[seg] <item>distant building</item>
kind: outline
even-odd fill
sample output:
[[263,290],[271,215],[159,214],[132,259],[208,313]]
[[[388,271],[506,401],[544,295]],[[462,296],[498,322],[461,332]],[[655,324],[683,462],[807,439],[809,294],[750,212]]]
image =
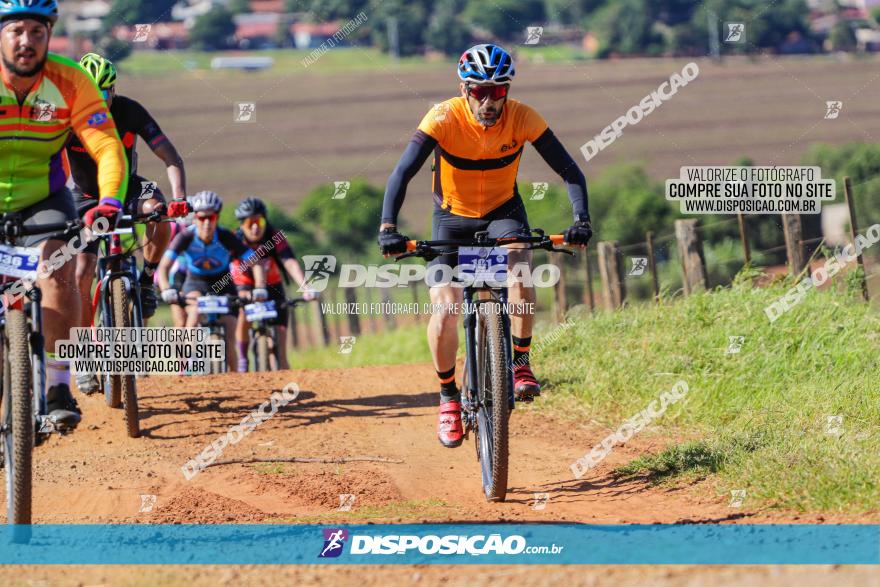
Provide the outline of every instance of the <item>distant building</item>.
[[339,21],[324,23],[317,23],[297,22],[292,24],[289,29],[294,41],[294,46],[299,49],[316,48],[329,39],[338,31],[341,25]]
[[250,3],[251,12],[258,13],[266,12],[283,13],[285,10],[285,4],[284,0],[252,0]]
[[234,15],[233,19],[236,26],[234,37],[239,49],[252,49],[273,48],[278,46],[277,36],[283,16],[279,13],[265,12]]

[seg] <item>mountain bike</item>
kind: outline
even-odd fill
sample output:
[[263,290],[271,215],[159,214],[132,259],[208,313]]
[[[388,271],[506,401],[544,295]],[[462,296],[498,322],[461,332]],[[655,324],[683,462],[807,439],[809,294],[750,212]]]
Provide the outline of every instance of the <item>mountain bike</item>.
[[[166,221],[185,214],[188,209],[183,206],[173,206],[168,209],[173,215],[165,215],[161,209],[144,214],[122,216],[118,221],[115,229],[99,237],[102,253],[98,260],[97,268],[98,284],[94,294],[93,307],[95,313],[100,308],[101,317],[100,326],[104,328],[142,328],[144,324],[141,299],[140,273],[132,250],[122,247],[122,235],[134,234],[134,225]],[[99,379],[104,392],[106,404],[112,408],[123,408],[127,435],[132,438],[140,437],[138,401],[135,374],[104,374]],[[185,202],[175,202],[172,204],[185,204]]]
[[458,281],[463,281],[465,348],[465,364],[462,387],[462,421],[466,438],[473,430],[477,456],[481,466],[482,485],[486,499],[491,502],[505,501],[507,490],[509,447],[509,416],[515,405],[510,324],[507,303],[507,288],[508,250],[503,245],[527,244],[529,250],[540,249],[574,255],[571,251],[554,247],[563,244],[563,235],[545,236],[542,230],[533,230],[534,235],[497,238],[489,238],[486,231],[476,233],[473,239],[409,241],[408,252],[395,257],[399,259],[414,256],[430,260],[456,247],[459,255]]
[[308,300],[301,297],[281,301],[269,300],[262,302],[255,302],[247,300],[244,306],[245,318],[250,324],[250,334],[249,353],[253,358],[256,372],[278,371],[281,365],[278,324],[273,321],[278,317],[278,313],[286,307],[292,311],[297,306],[316,300]]
[[[200,326],[208,329],[208,339],[210,343],[215,344],[222,341],[225,350],[227,330],[223,319],[228,316],[235,317],[242,306],[249,301],[234,295],[205,295],[194,298],[181,297],[174,303],[185,309],[195,303]],[[222,358],[208,360],[208,374],[219,374],[229,372],[225,351]]]
[[6,476],[7,520],[9,524],[28,525],[32,523],[32,508],[33,452],[35,445],[41,444],[50,433],[68,431],[57,425],[47,413],[45,359],[41,302],[42,295],[35,283],[40,257],[40,249],[36,247],[24,247],[13,244],[16,238],[35,234],[54,233],[70,234],[82,227],[80,220],[24,227],[22,218],[16,214],[6,214],[0,219],[0,274],[0,291],[3,297],[3,306],[0,310],[0,349],[2,353],[2,377],[0,381],[0,451]]

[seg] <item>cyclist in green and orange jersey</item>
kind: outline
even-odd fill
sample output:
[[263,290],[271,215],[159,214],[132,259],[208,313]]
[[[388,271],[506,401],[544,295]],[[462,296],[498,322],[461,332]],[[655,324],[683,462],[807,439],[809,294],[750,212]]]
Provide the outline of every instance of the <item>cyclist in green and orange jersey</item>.
[[[107,218],[111,226],[117,221],[127,187],[128,169],[123,147],[106,103],[94,82],[74,61],[48,52],[49,41],[59,13],[55,0],[0,0],[0,47],[3,83],[0,89],[0,213],[18,213],[27,225],[58,223],[79,218],[67,187],[61,152],[71,135],[76,135],[98,166],[99,202],[83,219],[89,226],[99,217]],[[47,352],[47,399],[50,415],[59,424],[74,428],[80,422],[80,411],[69,391],[69,364],[57,360],[52,352],[57,340],[68,339],[71,328],[78,325],[81,302],[75,288],[75,265],[68,262],[56,267],[48,276],[35,282],[42,293],[44,335]],[[18,245],[40,247],[43,261],[67,245],[60,235],[46,234],[18,239]]]

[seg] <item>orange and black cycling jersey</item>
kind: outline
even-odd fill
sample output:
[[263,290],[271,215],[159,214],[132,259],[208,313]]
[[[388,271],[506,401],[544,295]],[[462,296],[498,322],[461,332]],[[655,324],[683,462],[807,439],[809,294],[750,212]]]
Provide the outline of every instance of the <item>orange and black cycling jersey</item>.
[[407,184],[433,151],[434,156],[433,195],[436,205],[455,215],[480,219],[517,195],[516,179],[525,143],[530,142],[547,162],[566,182],[576,219],[588,219],[586,200],[586,182],[579,168],[549,128],[546,122],[533,108],[508,98],[497,121],[493,126],[485,127],[476,120],[466,100],[461,96],[434,106],[423,119],[387,184],[383,209],[382,222],[395,224],[405,196]]
[[487,128],[477,121],[464,98],[457,97],[437,105],[425,115],[418,129],[436,140],[434,167],[433,191],[443,208],[457,215],[475,218],[481,217],[513,197],[517,174],[525,142],[533,142],[549,127],[543,118],[531,108],[515,100],[508,100],[496,124]]

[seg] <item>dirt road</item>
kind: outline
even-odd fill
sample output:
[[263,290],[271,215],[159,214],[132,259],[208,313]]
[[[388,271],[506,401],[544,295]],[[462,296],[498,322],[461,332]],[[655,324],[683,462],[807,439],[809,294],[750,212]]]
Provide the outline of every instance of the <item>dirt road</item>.
[[[604,463],[580,480],[573,480],[569,465],[609,432],[596,425],[577,425],[553,419],[534,407],[517,408],[512,420],[510,492],[506,503],[488,505],[482,496],[473,440],[454,450],[442,448],[435,436],[436,401],[435,378],[429,365],[199,377],[154,377],[140,381],[143,438],[126,438],[120,412],[106,407],[101,396],[78,397],[85,416],[79,431],[37,448],[34,515],[37,523],[280,523],[447,522],[470,521],[502,522],[559,521],[609,524],[698,522],[821,522],[824,517],[737,510],[707,482],[683,488],[656,487],[639,480],[620,482],[610,475],[611,468],[640,454],[663,446],[663,439],[642,435],[614,451]],[[125,567],[84,567],[65,572],[56,569],[29,569],[26,576],[12,568],[0,569],[0,584],[34,585],[38,577],[46,585],[91,584],[263,584],[260,568],[202,567],[149,568],[135,578]],[[281,388],[293,381],[302,389],[297,399],[235,445],[225,448],[222,459],[374,457],[392,462],[249,464],[236,463],[208,468],[187,481],[180,467]],[[530,584],[555,584],[557,579],[585,584],[610,576],[598,567],[545,570],[471,566],[466,571],[435,567],[409,568],[371,568],[369,580],[455,584],[465,576],[518,578]],[[796,572],[801,583],[821,585],[828,581],[880,579],[868,569],[813,568],[812,572],[780,567],[775,570],[740,567],[730,573],[755,574],[752,582],[765,578],[788,583]],[[724,584],[726,569],[644,568],[614,570],[622,585],[650,578],[658,584],[683,585],[711,571],[715,583]],[[286,568],[282,575],[307,584],[365,581],[354,569]]]

